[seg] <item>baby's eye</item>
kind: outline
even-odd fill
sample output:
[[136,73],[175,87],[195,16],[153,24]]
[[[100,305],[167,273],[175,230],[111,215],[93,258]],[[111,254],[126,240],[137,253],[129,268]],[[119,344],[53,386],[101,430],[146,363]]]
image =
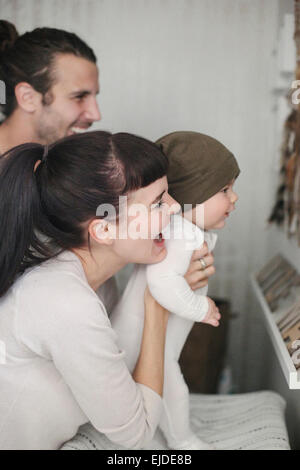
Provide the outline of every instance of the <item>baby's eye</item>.
[[227,192],[229,189],[229,187],[226,187],[222,189],[221,192],[227,193]]

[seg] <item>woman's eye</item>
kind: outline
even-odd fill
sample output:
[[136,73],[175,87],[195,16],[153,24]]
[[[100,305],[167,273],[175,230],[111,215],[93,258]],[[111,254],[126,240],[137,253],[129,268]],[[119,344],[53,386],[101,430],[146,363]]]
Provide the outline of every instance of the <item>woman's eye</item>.
[[163,201],[161,200],[156,204],[154,205],[154,209],[158,209],[162,207],[163,203]]

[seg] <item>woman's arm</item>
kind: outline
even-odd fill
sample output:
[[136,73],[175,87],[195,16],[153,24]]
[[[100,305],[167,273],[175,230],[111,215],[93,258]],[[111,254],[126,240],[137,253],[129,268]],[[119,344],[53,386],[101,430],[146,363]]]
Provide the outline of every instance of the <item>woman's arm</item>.
[[145,307],[144,325],[142,341],[139,357],[133,373],[134,380],[139,383],[147,386],[162,396],[164,371],[164,353],[165,339],[169,312],[159,305],[152,296],[147,286],[144,297]]

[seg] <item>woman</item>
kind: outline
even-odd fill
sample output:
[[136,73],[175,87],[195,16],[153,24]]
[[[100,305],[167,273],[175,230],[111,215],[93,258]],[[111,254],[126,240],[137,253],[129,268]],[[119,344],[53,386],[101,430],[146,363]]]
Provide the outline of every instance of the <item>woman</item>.
[[[0,338],[6,349],[5,363],[0,366],[0,449],[56,449],[75,434],[79,426],[89,420],[98,431],[106,434],[113,442],[132,449],[142,448],[152,437],[161,415],[162,403],[164,345],[168,314],[145,290],[145,323],[140,354],[132,376],[128,371],[104,306],[96,291],[120,269],[128,263],[157,263],[167,254],[164,245],[156,238],[168,223],[170,215],[178,206],[169,195],[166,178],[167,160],[155,145],[144,139],[127,134],[112,134],[105,132],[92,132],[63,139],[47,148],[37,144],[25,144],[10,150],[1,160],[0,175]],[[136,206],[144,208],[138,221],[139,237],[126,237],[136,220]],[[188,276],[190,285],[197,286],[200,277],[195,275],[196,269],[191,264]]]

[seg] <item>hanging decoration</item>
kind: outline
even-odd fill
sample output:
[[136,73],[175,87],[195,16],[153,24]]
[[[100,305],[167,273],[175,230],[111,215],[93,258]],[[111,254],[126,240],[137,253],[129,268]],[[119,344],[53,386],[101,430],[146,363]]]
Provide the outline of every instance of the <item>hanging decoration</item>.
[[[292,109],[284,124],[283,139],[281,149],[280,174],[280,181],[276,196],[276,200],[269,219],[269,223],[275,223],[280,226],[285,224],[287,228],[288,237],[295,235],[297,236],[298,244],[300,247],[300,106],[292,103],[291,93],[289,94],[288,101]],[[300,0],[294,0],[295,24],[295,30],[294,37],[296,45],[297,60],[296,67],[295,78],[300,81]]]

